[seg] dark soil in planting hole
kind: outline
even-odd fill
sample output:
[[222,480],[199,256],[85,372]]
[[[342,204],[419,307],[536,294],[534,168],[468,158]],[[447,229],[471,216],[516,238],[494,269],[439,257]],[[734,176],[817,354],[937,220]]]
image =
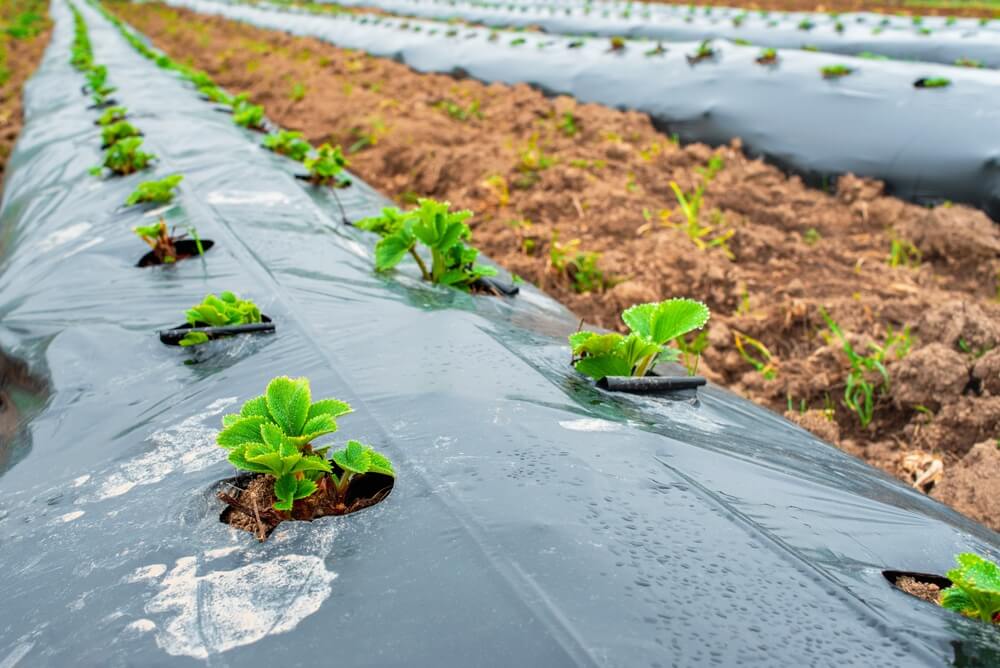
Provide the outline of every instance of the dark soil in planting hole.
[[887,570],[883,572],[883,576],[894,586],[907,594],[936,605],[940,603],[940,593],[952,584],[948,578],[938,575]]
[[[185,239],[173,242],[177,253],[175,264],[183,260],[199,256],[198,245],[194,240]],[[141,268],[165,265],[156,256],[154,252],[150,251],[143,256],[138,262],[136,266]],[[206,239],[200,239],[202,249],[206,254],[214,245],[214,241]]]
[[[388,476],[369,473],[351,480],[345,503],[334,504],[322,485],[312,496],[295,502],[291,512],[274,510],[273,505],[277,500],[273,492],[274,477],[266,474],[244,475],[225,481],[223,488],[218,493],[218,498],[228,504],[220,516],[220,521],[236,528],[252,533],[262,542],[282,521],[311,521],[320,517],[344,515],[354,513],[379,503],[388,496],[394,485],[394,479]],[[334,468],[339,476],[340,471]]]
[[[633,304],[680,296],[702,299],[713,310],[699,374],[791,419],[826,440],[913,485],[938,466],[941,474],[918,488],[997,530],[1000,525],[1000,382],[1000,228],[979,211],[963,206],[920,207],[889,196],[879,182],[845,175],[822,191],[742,153],[738,143],[717,149],[699,144],[677,146],[642,114],[579,103],[567,97],[548,98],[527,86],[484,85],[472,80],[417,73],[403,65],[307,39],[154,4],[114,4],[109,6],[171,55],[187,58],[227,89],[246,91],[280,125],[303,132],[307,140],[350,146],[378,120],[386,130],[375,145],[348,155],[353,173],[408,207],[419,197],[433,197],[473,211],[473,243],[499,265],[544,289],[589,323],[622,331],[619,313]],[[876,402],[873,422],[865,429],[842,401],[849,365],[839,340],[828,337],[820,306],[831,314],[859,352],[884,341],[889,329],[912,328],[912,349],[903,359],[887,358],[891,390]],[[670,181],[691,194],[702,180],[698,172],[715,153],[726,164],[705,190],[702,222],[734,233],[728,242],[732,259],[719,249],[699,250],[688,236]],[[579,238],[579,251],[600,253],[598,268],[611,279],[606,287],[580,295],[567,272],[557,273],[550,260],[554,232],[562,244]],[[766,379],[740,355],[733,342],[736,332],[759,340],[771,353],[776,376]],[[909,241],[922,255],[918,266],[890,266],[887,260],[893,239]],[[521,158],[533,135],[551,166],[525,174]],[[436,106],[444,95],[463,108],[476,101],[484,118],[455,119]],[[296,102],[288,97],[293,80],[305,86],[307,96]],[[559,126],[564,113],[572,113],[577,131],[568,135]],[[504,179],[506,194],[487,182],[494,176]]]

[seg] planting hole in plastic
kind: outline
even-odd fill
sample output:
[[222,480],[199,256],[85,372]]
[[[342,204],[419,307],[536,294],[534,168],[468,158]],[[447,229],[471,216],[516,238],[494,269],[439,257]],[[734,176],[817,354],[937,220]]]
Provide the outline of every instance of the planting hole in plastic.
[[210,340],[214,340],[242,334],[252,334],[275,333],[276,326],[268,316],[262,315],[262,322],[218,327],[195,327],[188,322],[171,329],[158,332],[161,342],[167,345],[179,346],[181,341],[188,333],[197,332],[204,333]]
[[[192,239],[174,240],[174,246],[177,254],[175,263],[187,259],[200,256],[198,242]],[[159,266],[165,264],[159,261],[154,252],[150,251],[143,256],[135,266],[142,268],[153,266]],[[214,246],[214,241],[207,239],[200,239],[201,251],[206,252]]]
[[939,604],[938,597],[941,591],[953,585],[951,580],[941,575],[893,570],[886,570],[881,573],[890,584],[904,593],[936,605]]
[[[322,517],[348,515],[381,503],[391,493],[395,481],[393,477],[376,473],[368,473],[351,479],[344,502],[335,506],[325,502],[321,491],[315,492],[312,496],[295,501],[291,512],[276,511],[273,507],[273,478],[266,474],[245,474],[221,481],[216,496],[227,505],[219,517],[220,522],[254,534],[260,541],[264,541],[283,521],[311,521]],[[334,464],[334,473],[339,476],[343,472]]]

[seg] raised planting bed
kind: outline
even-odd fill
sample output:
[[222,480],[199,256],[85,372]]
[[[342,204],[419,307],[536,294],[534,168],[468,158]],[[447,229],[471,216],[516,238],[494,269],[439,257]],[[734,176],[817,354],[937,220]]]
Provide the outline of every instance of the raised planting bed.
[[894,24],[886,17],[857,15],[846,17],[763,14],[748,10],[723,13],[666,13],[644,5],[622,8],[578,4],[560,8],[541,6],[455,2],[448,0],[347,0],[336,4],[348,7],[369,7],[403,16],[443,20],[456,19],[498,28],[537,28],[553,34],[613,37],[671,42],[686,42],[710,39],[722,39],[773,48],[794,49],[810,46],[820,51],[848,55],[870,52],[893,58],[953,65],[959,59],[971,59],[991,68],[1000,67],[1000,33],[974,21],[962,26],[946,25],[944,21]]
[[[551,94],[569,94],[578,100],[646,112],[661,129],[684,140],[720,145],[739,137],[749,155],[760,155],[818,185],[846,172],[884,180],[894,195],[919,202],[961,201],[981,208],[996,220],[1000,218],[1000,169],[992,158],[1000,148],[988,109],[999,80],[995,72],[890,61],[867,60],[804,52],[782,52],[778,68],[763,68],[756,61],[760,49],[715,42],[711,58],[702,58],[704,44],[677,43],[664,53],[648,56],[649,48],[633,44],[621,52],[608,53],[606,41],[593,40],[571,49],[578,39],[469,28],[448,36],[445,23],[348,15],[328,16],[273,8],[223,4],[206,0],[170,0],[168,4],[307,36],[402,62],[421,72],[460,72],[485,82],[527,83]],[[944,76],[935,70],[946,71],[952,85],[930,97],[912,85],[920,77]],[[852,69],[851,77],[834,83],[821,77],[820,70],[838,64]],[[929,133],[942,118],[949,119],[949,132]]]
[[[27,130],[11,162],[12,178],[0,224],[13,241],[4,251],[5,343],[51,378],[52,399],[32,423],[33,448],[5,475],[0,560],[19,576],[3,583],[6,611],[0,651],[31,666],[273,664],[293,660],[306,665],[329,663],[332,651],[343,665],[646,665],[667,660],[683,665],[750,662],[777,665],[852,661],[859,665],[936,664],[997,650],[999,641],[974,622],[899,596],[880,574],[885,567],[943,569],[957,550],[996,551],[997,537],[768,413],[712,386],[700,389],[698,402],[669,402],[643,397],[603,398],[568,365],[565,338],[577,324],[559,305],[527,286],[515,301],[489,298],[373,273],[371,235],[345,226],[295,181],[294,166],[256,149],[248,134],[206,106],[192,85],[142,58],[87,6],[96,56],[114,72],[119,96],[142,120],[165,168],[185,173],[182,204],[223,246],[206,271],[142,272],[108,259],[96,245],[68,254],[73,223],[110,239],[123,226],[107,203],[124,201],[135,184],[88,178],[85,160],[65,160],[68,145],[92,152],[93,118],[68,82],[69,12],[56,2],[53,50],[30,87]],[[223,414],[258,414],[260,390],[285,375],[310,378],[310,392],[355,406],[339,427],[364,438],[391,460],[396,481],[390,495],[359,513],[280,523],[265,543],[218,520],[225,506],[215,495],[234,475],[218,440]],[[160,319],[165,307],[182,308],[221,275],[282,318],[282,336],[263,347],[190,368],[149,340],[143,317]],[[352,185],[343,203],[352,221],[376,215],[388,202]],[[59,136],[38,131],[59,119]],[[347,445],[339,430],[331,436],[339,449]]]

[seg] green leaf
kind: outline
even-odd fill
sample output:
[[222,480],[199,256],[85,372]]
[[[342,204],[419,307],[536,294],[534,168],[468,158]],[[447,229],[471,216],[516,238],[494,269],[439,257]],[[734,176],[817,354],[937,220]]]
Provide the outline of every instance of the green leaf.
[[270,414],[268,413],[266,400],[265,396],[262,395],[246,401],[241,408],[240,415],[244,417],[258,416],[270,420]]
[[649,339],[658,345],[662,345],[684,334],[704,326],[710,317],[709,309],[703,303],[688,299],[676,298],[657,303],[640,304],[623,311],[622,318],[632,331]]
[[285,436],[280,427],[273,423],[265,422],[260,428],[262,439],[265,444],[274,450],[279,450],[285,442]]
[[295,499],[301,499],[312,495],[316,491],[317,487],[316,483],[307,479],[302,479],[297,481],[297,487],[294,495]]
[[[995,615],[1000,612],[1000,566],[973,553],[964,553],[955,556],[959,567],[948,571],[947,576],[953,583],[953,587],[946,589],[942,597],[942,605],[956,610],[969,617],[977,617],[985,622],[991,623]],[[961,592],[946,593],[956,588]],[[950,607],[962,604],[960,609]]]
[[267,467],[267,471],[275,475],[281,475],[287,472],[283,463],[281,453],[267,444],[250,444],[246,446],[243,455],[245,460],[252,463]]
[[350,440],[344,449],[334,452],[332,457],[334,462],[342,469],[346,472],[358,474],[363,474],[369,471],[371,464],[370,448],[366,448],[363,444],[355,440]]
[[392,465],[389,459],[380,453],[370,449],[369,448],[370,462],[369,472],[374,473],[378,473],[395,478],[395,473]]
[[586,331],[579,331],[570,335],[568,338],[573,354],[577,354],[577,351],[592,337],[597,336],[594,332]]
[[290,473],[296,473],[306,471],[318,471],[331,472],[331,467],[328,461],[319,456],[304,456],[291,468]]
[[238,414],[228,414],[223,416],[222,423],[224,428],[232,426],[236,421],[240,420],[242,416]]
[[242,449],[237,449],[230,452],[228,460],[232,465],[238,469],[261,473],[269,473],[272,471],[267,466],[247,460]]
[[572,351],[576,355],[587,355],[596,356],[610,354],[624,341],[624,337],[620,334],[612,333],[600,335],[588,332],[591,336],[585,338],[580,336],[580,344]]
[[333,418],[339,417],[349,413],[353,410],[350,405],[345,402],[334,399],[324,399],[313,403],[309,409],[307,417],[307,422],[320,415],[328,415]]
[[632,371],[632,366],[626,359],[610,354],[594,356],[589,356],[579,360],[574,365],[576,370],[596,380],[600,380],[606,376],[630,376]]
[[338,427],[336,420],[329,415],[320,415],[309,420],[303,428],[303,432],[300,436],[290,437],[290,440],[297,445],[303,445],[310,442],[320,436],[337,431]]
[[308,379],[304,378],[293,379],[286,377],[279,377],[274,379],[269,383],[265,394],[269,413],[274,420],[288,436],[300,436],[306,420],[311,403],[311,396]]
[[265,422],[265,418],[258,416],[253,416],[239,419],[221,431],[217,436],[217,444],[223,447],[230,448],[241,446],[248,443],[262,443],[261,426]]
[[202,332],[189,332],[179,341],[179,345],[183,347],[187,347],[204,344],[209,341],[208,335]]
[[298,482],[292,474],[277,477],[274,484],[274,491],[278,501],[274,504],[274,508],[281,510],[291,510],[298,488]]
[[384,237],[378,242],[375,248],[375,266],[377,271],[386,271],[396,266],[415,245],[416,239],[408,229],[401,229],[395,233]]

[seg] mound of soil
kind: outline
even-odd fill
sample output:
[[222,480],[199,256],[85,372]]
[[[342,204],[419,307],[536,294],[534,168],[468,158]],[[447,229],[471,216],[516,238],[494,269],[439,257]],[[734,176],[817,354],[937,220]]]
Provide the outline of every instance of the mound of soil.
[[[1000,472],[990,448],[1000,434],[1000,278],[1000,232],[981,212],[964,206],[921,207],[887,196],[879,182],[844,175],[829,192],[807,188],[800,179],[742,154],[738,142],[716,150],[704,145],[680,146],[654,128],[646,115],[545,97],[527,86],[482,85],[478,82],[416,73],[400,64],[304,39],[152,4],[115,4],[111,7],[165,51],[209,72],[223,87],[248,93],[281,126],[303,131],[312,142],[330,141],[350,148],[351,170],[404,204],[428,195],[474,211],[474,243],[504,266],[554,295],[590,323],[621,330],[620,311],[636,303],[683,295],[704,300],[713,310],[700,373],[794,420],[824,438],[1000,530],[1000,515],[989,501],[1000,493]],[[883,361],[889,383],[874,365],[862,375],[874,389],[873,418],[867,426],[843,402],[850,364],[839,339],[823,319],[824,310],[837,322],[858,354],[876,356],[874,345],[886,347]],[[707,182],[697,225],[688,225],[670,183],[689,194]],[[723,161],[712,179],[712,158]]]
[[[0,193],[2,186],[6,161],[20,132],[23,121],[21,99],[21,90],[26,80],[34,71],[40,61],[51,32],[51,24],[46,16],[44,30],[39,34],[31,38],[16,38],[0,33],[0,56],[6,51],[6,57],[0,57]],[[0,30],[22,11],[45,9],[37,7],[30,3],[19,0],[9,2],[5,1],[0,9]]]

